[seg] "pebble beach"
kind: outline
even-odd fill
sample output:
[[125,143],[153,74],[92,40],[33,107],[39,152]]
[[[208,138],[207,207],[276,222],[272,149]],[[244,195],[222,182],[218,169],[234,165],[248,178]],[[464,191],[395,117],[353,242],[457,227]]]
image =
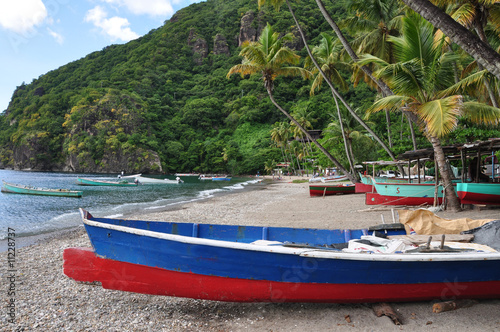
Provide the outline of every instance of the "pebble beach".
[[[72,230],[56,233],[39,243],[17,249],[14,264],[9,267],[7,253],[2,253],[1,288],[3,304],[0,316],[0,331],[305,331],[500,331],[500,300],[482,300],[470,307],[439,313],[432,313],[432,302],[389,303],[400,318],[403,325],[395,325],[388,316],[376,317],[371,304],[250,303],[232,303],[146,295],[104,289],[99,286],[76,282],[64,275],[62,271],[64,249],[70,247],[90,247],[90,243],[82,226]],[[364,205],[364,194],[317,197],[309,197],[308,183],[292,183],[293,178],[287,177],[278,181],[268,177],[269,185],[237,193],[218,196],[202,201],[188,203],[169,210],[154,213],[135,215],[132,219],[186,222],[319,228],[364,228],[384,222],[390,222],[398,215],[389,208],[374,208]],[[445,218],[500,219],[500,209],[468,210],[459,213],[437,212],[438,216]],[[15,295],[7,294],[13,284],[9,278],[11,269],[15,271]],[[11,298],[15,300],[14,318],[8,313]]]

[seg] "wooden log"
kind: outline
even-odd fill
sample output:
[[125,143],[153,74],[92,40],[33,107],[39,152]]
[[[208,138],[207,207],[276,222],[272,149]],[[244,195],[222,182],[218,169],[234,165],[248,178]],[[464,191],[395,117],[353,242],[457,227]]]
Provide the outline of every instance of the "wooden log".
[[434,314],[435,313],[439,313],[447,311],[456,310],[456,309],[470,307],[479,302],[475,300],[466,299],[462,299],[464,300],[456,300],[437,303],[434,304],[432,309]]
[[373,304],[372,308],[377,317],[382,317],[380,316],[384,315],[388,317],[392,320],[395,325],[403,325],[400,318],[394,311],[390,305],[386,303],[375,303],[377,304]]

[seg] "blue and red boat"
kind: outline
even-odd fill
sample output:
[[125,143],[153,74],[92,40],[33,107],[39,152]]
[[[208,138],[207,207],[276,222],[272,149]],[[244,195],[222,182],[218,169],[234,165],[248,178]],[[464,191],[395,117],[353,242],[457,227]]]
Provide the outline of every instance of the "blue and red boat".
[[[404,301],[457,298],[500,298],[500,253],[486,246],[475,244],[462,244],[454,250],[451,242],[441,249],[416,249],[386,253],[363,248],[364,244],[356,241],[367,234],[369,230],[335,230],[201,224],[96,218],[82,210],[83,221],[93,248],[69,248],[64,251],[64,274],[80,282],[100,282],[103,288],[141,293],[233,302],[359,302]],[[347,243],[349,249],[352,243],[358,244],[357,251],[342,249]],[[387,234],[404,234],[404,230],[386,230]]]

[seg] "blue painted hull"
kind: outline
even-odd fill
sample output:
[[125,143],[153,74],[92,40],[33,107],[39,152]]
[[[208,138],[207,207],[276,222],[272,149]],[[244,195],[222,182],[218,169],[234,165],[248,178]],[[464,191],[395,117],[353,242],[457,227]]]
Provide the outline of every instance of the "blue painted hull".
[[[312,246],[344,242],[352,238],[359,238],[366,230],[347,231],[240,226],[190,224],[119,220],[94,218],[93,220],[106,224],[117,225],[104,228],[99,225],[86,222],[85,226],[95,252],[100,257],[107,259],[186,273],[227,278],[289,282],[335,284],[408,284],[427,283],[500,281],[500,254],[490,259],[464,257],[449,260],[435,257],[420,260],[415,258],[417,254],[399,254],[398,258],[388,260],[379,255],[367,254],[347,254],[334,250],[294,247],[285,247],[271,244],[266,246],[250,244],[254,241],[261,240],[302,243],[307,243]],[[147,231],[140,234],[133,234],[135,228]]]

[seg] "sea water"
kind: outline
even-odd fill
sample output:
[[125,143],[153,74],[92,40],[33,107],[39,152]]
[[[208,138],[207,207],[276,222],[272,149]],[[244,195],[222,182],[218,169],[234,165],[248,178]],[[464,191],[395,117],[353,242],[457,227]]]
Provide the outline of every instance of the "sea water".
[[[10,183],[46,188],[75,190],[83,191],[83,198],[46,196],[0,193],[0,240],[7,238],[7,231],[9,227],[15,230],[16,237],[30,236],[70,228],[82,224],[79,209],[84,208],[97,217],[120,218],[125,218],[129,215],[144,212],[156,212],[170,208],[183,203],[209,198],[219,193],[229,193],[244,189],[263,185],[254,178],[233,178],[229,181],[214,181],[200,180],[195,176],[187,176],[180,178],[185,182],[178,184],[146,184],[128,187],[102,186],[81,186],[76,183],[77,177],[93,178],[111,181],[118,181],[117,175],[61,173],[49,172],[33,172],[0,170],[0,179]],[[174,175],[166,178],[175,179]]]

